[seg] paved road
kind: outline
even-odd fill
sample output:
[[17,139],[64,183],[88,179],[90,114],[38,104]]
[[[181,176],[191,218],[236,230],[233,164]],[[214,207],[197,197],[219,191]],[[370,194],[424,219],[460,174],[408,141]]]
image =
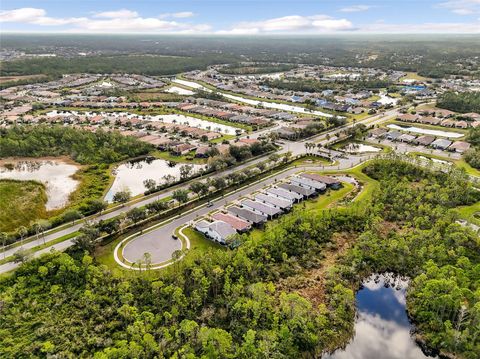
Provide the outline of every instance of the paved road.
[[[327,139],[327,135],[332,136],[342,131],[346,128],[353,125],[351,124],[346,126],[328,131],[307,140],[294,142],[284,140],[285,144],[277,153],[282,154],[290,151],[293,156],[305,153],[305,142],[317,142],[325,145],[332,140]],[[112,211],[107,213],[90,218],[95,221],[110,219],[118,216],[136,207],[141,207],[156,200],[165,198],[171,196],[176,188],[164,191],[156,195],[142,199],[135,203],[127,204]],[[84,223],[80,222],[76,224],[53,233],[48,233],[39,240],[33,237],[28,238],[22,248],[28,250],[43,244],[43,242],[47,243],[65,235],[73,233],[77,231],[82,227]],[[265,160],[265,157],[261,157],[238,166],[230,168],[218,173],[206,175],[204,178],[211,177],[224,176],[232,172],[235,172]],[[385,121],[394,115],[398,113],[395,109],[382,114],[376,115],[357,122],[366,124],[377,123]],[[15,247],[6,250],[5,253],[0,251],[0,258],[11,256],[21,248]],[[272,129],[262,130],[260,134],[264,134]]]
[[[172,239],[172,235],[176,228],[195,220],[203,216],[228,204],[235,203],[239,198],[250,195],[254,192],[258,191],[265,187],[275,183],[284,179],[303,169],[318,170],[322,170],[343,169],[350,168],[370,158],[371,156],[364,155],[362,156],[354,156],[344,159],[340,159],[339,164],[335,166],[302,166],[292,168],[268,178],[261,180],[238,191],[214,201],[212,207],[203,206],[152,231],[147,234],[139,236],[127,244],[123,250],[123,256],[131,262],[136,262],[142,258],[145,252],[151,253],[152,259],[152,265],[171,259],[173,251],[181,248],[171,245],[179,242]],[[171,248],[170,253],[166,252],[167,248]],[[154,258],[162,259],[156,261]]]

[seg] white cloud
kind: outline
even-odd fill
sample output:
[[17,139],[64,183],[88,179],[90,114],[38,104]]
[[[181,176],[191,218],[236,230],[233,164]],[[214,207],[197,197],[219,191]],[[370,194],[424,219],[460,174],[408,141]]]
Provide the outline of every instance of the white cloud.
[[[170,32],[181,33],[204,32],[210,31],[211,27],[206,24],[193,24],[162,19],[164,17],[142,17],[135,11],[124,9],[95,13],[91,17],[69,18],[58,18],[48,17],[44,9],[30,8],[21,8],[19,9],[0,11],[0,22],[7,22],[22,23],[46,26],[73,25],[66,31],[73,32],[148,32],[157,33]],[[163,14],[171,18],[187,18],[194,15],[190,12],[179,12],[181,13]]]
[[28,23],[37,25],[52,26],[70,24],[78,23],[82,21],[86,20],[86,18],[54,18],[46,16],[46,12],[44,9],[32,8],[19,8],[19,9],[0,11],[0,22]]
[[400,33],[398,34],[407,33],[449,33],[453,34],[472,33],[480,33],[480,21],[476,23],[460,23],[456,22],[442,23],[431,23],[409,24],[402,23],[396,24],[390,24],[382,22],[377,22],[370,25],[363,26],[358,29],[359,32],[366,33]]
[[350,6],[344,7],[339,10],[342,12],[361,12],[369,10],[372,7],[368,5],[354,5]]
[[99,13],[95,13],[94,17],[99,18],[124,18],[122,19],[134,18],[138,17],[138,13],[136,11],[132,11],[127,9],[120,9],[122,10],[112,11],[101,12]]
[[174,13],[173,12],[172,17],[179,18],[189,18],[194,16],[194,14],[195,13],[186,11],[187,12],[180,12]]
[[458,15],[465,15],[480,14],[480,0],[449,0],[439,4],[438,7],[448,9],[454,13]]
[[285,33],[307,33],[330,32],[349,30],[353,29],[353,24],[346,19],[337,19],[324,15],[303,16],[295,15],[269,19],[261,21],[247,22],[241,22],[229,30],[218,31],[219,34],[233,34],[237,35],[244,34],[270,33],[274,32]]

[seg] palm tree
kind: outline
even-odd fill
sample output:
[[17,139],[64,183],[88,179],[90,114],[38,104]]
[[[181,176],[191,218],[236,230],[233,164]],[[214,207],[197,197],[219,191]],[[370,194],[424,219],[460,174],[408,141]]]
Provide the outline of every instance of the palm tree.
[[23,241],[24,237],[28,234],[28,231],[26,227],[24,226],[20,226],[17,232],[20,237],[21,247],[23,247]]

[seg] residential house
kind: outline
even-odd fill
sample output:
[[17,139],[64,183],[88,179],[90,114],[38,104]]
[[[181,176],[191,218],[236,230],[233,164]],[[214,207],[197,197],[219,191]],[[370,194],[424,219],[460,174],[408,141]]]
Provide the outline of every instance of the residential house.
[[242,207],[245,208],[249,209],[254,212],[262,214],[266,216],[270,219],[273,218],[282,213],[282,210],[266,204],[257,201],[253,201],[248,199],[241,202]]
[[222,221],[229,224],[236,230],[241,233],[248,232],[251,228],[251,224],[247,221],[230,214],[226,213],[216,212],[218,213],[214,213],[211,217],[216,220]]
[[225,222],[216,220],[217,221],[209,222],[202,220],[195,224],[195,229],[203,234],[207,237],[212,239],[224,245],[228,239],[238,233],[231,225]]
[[232,206],[226,209],[228,209],[228,210],[232,215],[245,220],[255,226],[260,226],[266,222],[268,217],[264,215],[247,209],[245,208],[241,208],[236,206]]
[[314,189],[303,187],[301,187],[297,185],[289,183],[279,183],[278,187],[286,190],[293,193],[296,193],[303,196],[303,198],[309,198],[316,195],[317,193]]

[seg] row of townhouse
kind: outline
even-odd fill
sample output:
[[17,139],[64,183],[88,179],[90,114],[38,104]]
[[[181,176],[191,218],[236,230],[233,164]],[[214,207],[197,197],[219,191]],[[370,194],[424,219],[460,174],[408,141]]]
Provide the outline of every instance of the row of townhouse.
[[317,195],[323,192],[328,188],[337,189],[341,186],[341,182],[335,178],[311,173],[302,173],[297,176],[292,176],[287,182],[283,182],[263,190],[249,198],[243,200],[211,215],[211,221],[204,219],[199,221],[194,225],[195,229],[211,239],[222,244],[226,244],[231,237],[238,233],[244,233],[248,231],[253,227],[260,227],[266,222],[281,215],[290,211],[294,204]]

